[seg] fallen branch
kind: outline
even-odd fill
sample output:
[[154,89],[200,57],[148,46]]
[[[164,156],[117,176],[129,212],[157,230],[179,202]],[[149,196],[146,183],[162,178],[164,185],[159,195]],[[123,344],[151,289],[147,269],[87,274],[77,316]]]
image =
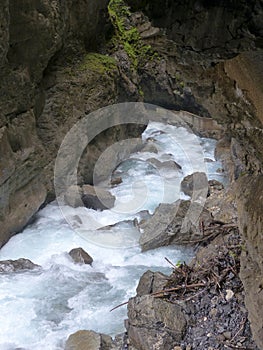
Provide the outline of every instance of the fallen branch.
[[159,297],[160,294],[168,293],[184,289],[192,289],[198,287],[204,287],[208,284],[200,283],[195,283],[197,284],[186,285],[178,286],[176,287],[163,290],[157,291],[149,295],[156,297]]
[[165,259],[172,267],[173,265],[173,268],[177,268],[176,267],[166,256]]
[[120,307],[128,304],[128,300],[127,302],[122,303],[116,306],[109,311],[111,312],[115,310]]
[[235,338],[241,333],[244,328],[245,324],[247,320],[245,317],[242,321],[241,326],[239,330],[237,332],[232,338],[230,341],[231,344]]

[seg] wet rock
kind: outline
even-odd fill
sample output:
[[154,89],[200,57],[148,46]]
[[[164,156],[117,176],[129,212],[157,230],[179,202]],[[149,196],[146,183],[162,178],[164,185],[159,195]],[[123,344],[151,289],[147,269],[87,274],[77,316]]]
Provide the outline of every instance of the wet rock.
[[34,263],[28,259],[20,258],[21,259],[13,260],[8,260],[0,261],[0,273],[19,272],[27,270],[32,270],[38,268],[40,268],[40,266]]
[[137,226],[137,222],[136,220],[138,219],[133,219],[135,220],[126,220],[118,222],[117,223],[105,226],[99,228],[98,230],[110,230],[116,228],[118,229],[119,228],[123,227],[123,224],[126,224],[130,225]]
[[180,244],[186,244],[199,237],[203,234],[200,225],[202,221],[204,226],[209,226],[212,220],[211,214],[199,204],[191,201],[179,200],[171,204],[163,204],[159,205],[150,219],[138,225],[142,232],[139,242],[143,251],[175,243]]
[[81,248],[73,248],[69,253],[69,254],[75,263],[83,264],[87,264],[92,265],[93,259],[86,251]]
[[75,333],[70,335],[66,342],[65,346],[65,350],[117,350],[116,346],[115,346],[111,337],[107,335],[103,334],[100,334],[93,331],[87,330],[80,330]]
[[165,169],[169,170],[180,171],[182,168],[179,164],[172,160],[164,161],[163,162],[155,158],[151,158],[147,159],[147,161],[154,165],[157,169],[161,170],[165,170]]
[[131,345],[140,350],[159,349],[173,349],[175,342],[179,342],[183,337],[186,325],[186,321],[180,307],[163,300],[154,298],[150,296],[145,296],[130,298],[128,305],[128,316],[129,318],[127,326],[128,335]]
[[158,153],[158,149],[156,145],[152,142],[147,142],[140,151],[141,152],[157,153],[156,154]]
[[89,208],[97,210],[103,210],[108,209],[113,207],[115,202],[115,196],[114,196],[108,191],[102,188],[96,187],[89,185],[83,185],[82,190],[82,195],[81,197],[84,204],[87,208]]
[[120,177],[116,177],[112,178],[110,182],[111,186],[115,186],[123,182],[122,178]]
[[142,276],[139,281],[139,283],[136,290],[137,294],[137,296],[140,296],[150,294],[163,289],[164,287],[167,283],[169,276],[162,274],[164,273],[158,272],[153,272],[149,270],[142,275]]
[[191,197],[194,196],[195,198],[201,194],[206,197],[206,196],[208,192],[208,180],[206,174],[202,172],[196,172],[192,174],[187,176],[182,180],[181,185],[181,191],[182,191],[187,195]]

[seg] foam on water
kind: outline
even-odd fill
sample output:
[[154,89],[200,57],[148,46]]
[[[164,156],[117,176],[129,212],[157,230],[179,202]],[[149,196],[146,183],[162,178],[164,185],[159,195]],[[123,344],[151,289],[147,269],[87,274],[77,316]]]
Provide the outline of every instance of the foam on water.
[[[41,270],[4,274],[0,275],[0,350],[9,350],[20,347],[30,350],[63,350],[65,341],[70,334],[80,329],[89,329],[113,335],[124,331],[123,321],[126,317],[126,307],[109,312],[111,308],[127,300],[134,295],[140,276],[149,269],[168,273],[172,270],[163,257],[166,257],[175,263],[179,261],[188,261],[193,255],[193,250],[174,246],[164,247],[143,253],[138,246],[139,232],[131,223],[135,218],[140,219],[144,210],[153,212],[160,202],[172,202],[185,196],[180,191],[180,183],[184,176],[195,171],[207,171],[209,177],[213,177],[220,164],[215,161],[213,156],[215,141],[208,139],[200,139],[183,128],[151,122],[141,137],[145,140],[150,139],[158,149],[158,154],[147,152],[133,154],[128,162],[121,164],[117,172],[121,174],[123,182],[111,190],[117,198],[114,209],[101,212],[90,209],[65,207],[59,208],[55,202],[48,205],[37,214],[36,221],[21,233],[13,237],[0,251],[0,260],[9,259],[27,258],[42,266]],[[94,258],[93,267],[74,264],[67,252],[76,247],[82,247]],[[158,169],[148,162],[151,157],[163,162],[169,160],[175,161],[182,166],[182,170],[168,169]],[[212,164],[203,161],[204,157],[212,160]],[[117,226],[110,226],[120,222]]]

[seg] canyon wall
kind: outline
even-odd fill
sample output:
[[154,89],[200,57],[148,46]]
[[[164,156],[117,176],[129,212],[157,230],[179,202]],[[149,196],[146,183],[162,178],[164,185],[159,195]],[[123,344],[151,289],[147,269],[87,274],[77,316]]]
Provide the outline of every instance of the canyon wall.
[[[127,1],[136,13],[127,15],[126,27],[135,28],[141,36],[140,49],[151,47],[155,54],[145,58],[137,49],[131,52],[125,51],[124,39],[118,35],[119,45],[109,43],[114,33],[114,27],[109,19],[106,0],[51,1],[47,0],[22,0],[18,3],[13,0],[0,0],[0,7],[0,222],[0,246],[4,244],[12,235],[22,229],[42,204],[54,198],[53,181],[54,160],[64,135],[82,116],[104,106],[123,101],[144,101],[175,110],[184,109],[204,117],[211,117],[223,126],[225,133],[225,149],[231,159],[230,176],[236,190],[240,229],[243,235],[245,249],[242,260],[242,278],[246,293],[247,306],[254,336],[259,347],[263,349],[262,307],[263,303],[262,282],[262,261],[263,257],[262,230],[262,172],[263,156],[262,133],[263,107],[262,67],[263,29],[262,1],[237,1],[177,0]],[[139,134],[140,128],[117,127],[98,136],[91,146],[92,152],[90,163],[85,169],[85,182],[93,182],[90,174],[97,156],[112,141]]]
[[[38,0],[34,1],[24,0],[18,3],[13,0],[1,0],[0,7],[0,78],[1,82],[0,89],[0,218],[1,222],[0,237],[0,246],[6,242],[11,235],[21,230],[46,199],[48,192],[52,186],[52,163],[66,130],[74,124],[79,115],[73,112],[73,104],[61,102],[68,96],[60,97],[60,111],[56,110],[56,105],[50,100],[50,96],[55,94],[55,90],[62,87],[57,85],[57,80],[64,81],[63,89],[67,89],[66,84],[71,85],[70,71],[66,77],[66,58],[74,57],[77,62],[78,53],[96,47],[103,35],[105,13],[107,6],[107,1],[58,1]],[[84,111],[85,97],[80,94],[90,83],[91,78],[86,76],[78,68],[75,79],[79,85],[75,89],[80,101],[76,106],[80,111]],[[111,103],[112,92],[105,90],[105,104]],[[60,79],[57,75],[61,69],[65,75]],[[88,108],[96,108],[101,107],[101,100],[98,104]],[[56,65],[52,63],[58,58],[62,58]],[[111,78],[108,90],[114,84]],[[66,114],[62,109],[62,105],[68,110]],[[92,100],[92,93],[88,96]]]

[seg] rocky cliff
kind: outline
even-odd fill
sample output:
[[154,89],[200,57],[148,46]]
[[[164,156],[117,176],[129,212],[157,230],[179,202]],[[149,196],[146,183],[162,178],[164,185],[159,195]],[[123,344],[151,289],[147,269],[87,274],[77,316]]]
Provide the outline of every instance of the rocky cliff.
[[[48,110],[50,103],[50,93],[56,85],[58,67],[65,66],[65,61],[56,66],[53,62],[58,57],[69,57],[87,48],[94,48],[99,41],[107,1],[71,1],[67,2],[55,1],[21,1],[18,6],[17,2],[7,0],[0,3],[1,22],[0,39],[0,137],[0,214],[1,223],[0,245],[6,242],[12,234],[20,231],[45,200],[52,176],[48,174],[48,169],[55,156],[55,151],[62,139],[63,133],[62,129],[74,123],[73,110],[69,108],[66,115],[63,110],[57,111]],[[45,126],[43,120],[43,113],[48,115],[49,121]],[[89,84],[89,78],[83,77],[83,85]],[[111,94],[107,94],[106,104],[111,102]],[[64,77],[57,80],[70,81]],[[56,128],[56,139],[52,134]]]
[[[241,275],[247,296],[246,300],[255,339],[259,347],[263,349],[262,308],[262,258],[262,178],[263,148],[262,143],[263,97],[262,75],[263,43],[262,0],[236,1],[177,0],[129,1],[133,12],[128,11],[122,0],[113,0],[108,14],[108,1],[82,0],[62,2],[45,0],[29,1],[0,0],[0,218],[1,222],[0,245],[4,244],[10,236],[23,228],[42,204],[55,196],[52,186],[54,159],[65,134],[83,114],[116,102],[129,101],[145,101],[176,110],[184,109],[204,117],[212,117],[224,126],[225,134],[220,154],[228,166],[231,179],[235,185],[239,215],[239,223],[246,247],[242,260]],[[139,129],[118,127],[104,132],[95,139],[91,146],[93,156],[81,175],[85,182],[91,183],[93,166],[102,149],[115,140],[136,134]]]

